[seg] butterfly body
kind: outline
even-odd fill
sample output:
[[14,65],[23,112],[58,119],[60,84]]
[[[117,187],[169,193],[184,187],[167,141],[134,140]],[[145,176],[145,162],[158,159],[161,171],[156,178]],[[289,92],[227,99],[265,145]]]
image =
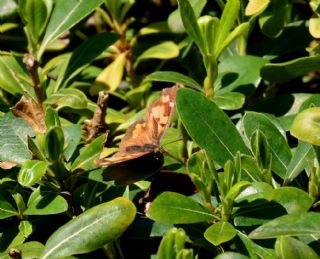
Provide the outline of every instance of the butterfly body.
[[163,163],[163,157],[160,145],[161,140],[166,131],[169,126],[174,110],[176,93],[178,86],[176,85],[172,87],[163,89],[160,99],[152,103],[148,108],[145,118],[137,121],[130,126],[120,144],[118,153],[109,158],[98,159],[97,166],[108,166],[105,170],[107,176],[121,184],[128,184],[145,178],[159,171]]

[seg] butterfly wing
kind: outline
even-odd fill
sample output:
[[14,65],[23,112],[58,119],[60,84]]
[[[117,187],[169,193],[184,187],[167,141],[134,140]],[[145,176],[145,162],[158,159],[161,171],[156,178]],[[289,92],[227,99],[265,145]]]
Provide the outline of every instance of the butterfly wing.
[[160,99],[152,103],[149,107],[146,114],[146,118],[135,122],[127,129],[126,133],[119,146],[119,151],[113,157],[100,159],[97,164],[101,166],[105,166],[111,164],[120,163],[140,157],[153,152],[157,152],[162,138],[170,123],[174,111],[176,92],[179,86],[176,85],[172,87],[163,89]]

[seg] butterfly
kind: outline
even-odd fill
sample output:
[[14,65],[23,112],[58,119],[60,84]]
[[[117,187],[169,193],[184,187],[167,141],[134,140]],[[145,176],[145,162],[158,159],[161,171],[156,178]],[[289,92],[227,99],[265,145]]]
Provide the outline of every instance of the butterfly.
[[101,167],[108,166],[104,170],[106,177],[115,180],[115,184],[129,184],[139,180],[144,179],[160,170],[163,163],[163,152],[160,146],[161,141],[166,131],[170,124],[172,116],[174,111],[176,94],[179,85],[175,85],[169,88],[164,88],[159,99],[155,101],[148,107],[145,118],[134,122],[127,130],[119,146],[119,151],[111,157],[107,158],[102,158],[97,161],[97,165]]

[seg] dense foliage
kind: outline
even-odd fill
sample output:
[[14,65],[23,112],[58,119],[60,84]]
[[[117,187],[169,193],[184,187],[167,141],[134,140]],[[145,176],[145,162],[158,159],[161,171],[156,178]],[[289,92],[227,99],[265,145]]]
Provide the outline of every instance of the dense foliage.
[[[0,0],[0,258],[195,258],[320,258],[320,129],[319,125],[320,111],[319,79],[320,57],[320,0],[286,0],[89,0]],[[126,130],[135,121],[150,113],[150,104],[160,96],[160,90],[176,84],[180,87],[176,92],[175,113],[161,143],[160,155],[164,157],[164,165],[149,173],[152,155],[125,161],[126,174],[121,176],[123,181],[117,183],[117,175],[108,175],[108,166],[99,166],[98,159],[114,155]]]

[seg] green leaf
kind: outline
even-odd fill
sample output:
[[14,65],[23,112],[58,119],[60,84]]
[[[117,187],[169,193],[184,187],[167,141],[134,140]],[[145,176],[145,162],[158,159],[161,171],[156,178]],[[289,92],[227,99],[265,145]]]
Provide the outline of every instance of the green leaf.
[[314,201],[312,197],[310,197],[308,193],[302,190],[295,187],[281,187],[276,189],[275,189],[273,193],[274,193],[273,201],[274,201],[282,205],[286,210],[288,214],[297,213],[303,213],[308,211],[311,207]]
[[320,234],[320,213],[312,212],[307,212],[303,213],[298,213],[286,215],[277,218],[259,227],[250,233],[249,238],[256,239],[264,239],[273,238],[285,235],[290,235],[295,236],[315,234],[315,235]]
[[307,258],[314,259],[318,259],[319,257],[315,251],[311,249],[308,245],[299,240],[295,238],[282,236],[283,237],[278,238],[276,243],[275,245],[275,249],[277,254],[277,258],[288,258],[303,259]]
[[30,196],[27,205],[27,209],[22,213],[25,215],[48,215],[61,213],[67,211],[68,207],[67,201],[61,196],[55,193],[51,192],[42,192],[38,187]]
[[[169,15],[168,20],[168,25],[172,32],[177,33],[183,33],[186,31],[185,30],[182,19],[181,18],[180,10],[178,9],[177,9]],[[196,17],[196,18],[199,17],[202,11],[205,6],[207,1],[205,0],[189,0],[189,2],[191,6]]]
[[19,59],[14,57],[15,56],[10,56],[0,55],[0,88],[9,93],[13,95],[22,94],[26,91],[30,96],[35,97],[31,81],[31,79],[24,68]]
[[315,38],[320,38],[320,18],[318,17],[313,17],[315,18],[310,18],[309,23],[309,30],[311,35]]
[[[45,0],[25,0],[19,2],[19,9],[26,23],[26,27],[27,35],[32,47],[35,47],[46,26],[46,24],[50,14],[52,6],[52,2]],[[35,49],[32,50],[35,51]]]
[[225,48],[224,43],[229,36],[231,35],[230,32],[238,16],[240,7],[240,1],[238,0],[228,0],[223,10],[218,29],[217,34],[214,45],[216,49],[214,54],[217,58],[221,52],[222,49]]
[[87,98],[85,94],[81,91],[77,89],[73,88],[65,88],[67,89],[62,89],[57,92],[50,95],[48,97],[45,101],[45,104],[50,104],[58,108],[56,109],[60,109],[64,107],[69,107],[73,109],[83,109],[87,108]]
[[204,237],[210,242],[214,245],[217,246],[225,242],[229,241],[235,237],[237,232],[236,231],[232,224],[231,224],[227,222],[220,221],[220,222],[214,224],[208,228],[206,230],[204,233]]
[[288,0],[278,0],[274,1],[271,1],[271,2],[266,10],[261,14],[259,18],[259,22],[262,32],[269,37],[273,38],[277,37],[281,34],[284,27],[285,26],[287,10],[289,8],[288,4]]
[[221,254],[219,254],[219,255],[214,258],[216,259],[248,259],[250,258],[246,256],[239,253],[233,252],[225,252]]
[[64,134],[66,146],[64,149],[64,157],[66,161],[69,161],[76,150],[77,147],[81,140],[81,125],[75,124],[73,125],[72,125],[65,127],[62,128]]
[[147,216],[152,219],[163,223],[180,224],[188,224],[207,221],[212,220],[216,218],[209,210],[202,206],[197,202],[192,199],[181,194],[176,193],[172,192],[164,192],[158,196],[152,203],[150,208],[147,212]]
[[98,34],[91,37],[82,43],[78,48],[73,51],[68,63],[66,70],[62,78],[61,78],[66,84],[69,80],[73,78],[82,71],[84,67],[92,62],[97,57],[109,46],[116,42],[119,38],[119,35],[109,32]]
[[265,65],[261,70],[261,74],[262,78],[271,82],[279,83],[283,83],[291,80],[296,78],[309,72],[316,71],[319,69],[320,63],[320,56],[311,56],[309,57],[303,57],[281,63],[273,64],[270,63]]
[[271,169],[278,175],[283,178],[286,173],[288,165],[291,159],[291,153],[290,149],[286,140],[277,127],[269,117],[263,114],[252,112],[247,112],[243,118],[244,132],[248,139],[250,139],[254,132],[258,130],[262,132],[266,138],[268,145],[272,155],[272,162]]
[[319,135],[320,130],[319,123],[318,124],[320,113],[320,107],[312,107],[301,112],[297,115],[292,125],[290,132],[293,136],[300,140],[311,144],[314,145],[320,146],[320,133]]
[[10,112],[3,116],[0,120],[0,161],[9,161],[14,162],[19,164],[23,164],[27,160],[31,159],[31,154],[28,149],[27,144],[27,136],[34,136],[34,133],[32,129],[23,119],[16,117]]
[[202,91],[202,87],[196,81],[189,77],[183,74],[177,72],[171,71],[157,71],[159,72],[154,72],[149,75],[148,78],[149,79],[154,81],[167,82],[183,84],[184,86],[188,86],[195,89]]
[[51,235],[46,244],[41,259],[47,259],[60,258],[75,254],[80,254],[87,253],[101,247],[110,242],[118,238],[134,220],[136,213],[136,208],[132,202],[124,198],[117,198],[112,201],[101,204],[89,209],[64,225]]
[[64,144],[64,135],[62,130],[61,127],[55,126],[48,130],[45,136],[45,146],[44,146],[47,157],[52,161],[58,161],[61,156],[63,152]]
[[71,171],[75,171],[77,169],[90,170],[96,168],[95,158],[96,159],[97,159],[101,152],[103,148],[105,137],[106,136],[102,135],[94,140],[80,151],[80,155],[76,158],[71,167]]
[[218,94],[214,96],[213,100],[217,105],[220,109],[227,110],[235,110],[239,109],[244,105],[245,101],[245,95],[241,94],[243,93],[231,92],[228,92],[224,93]]
[[176,104],[177,102],[177,109],[181,119],[187,131],[194,141],[202,148],[206,150],[207,154],[211,156],[219,165],[224,165],[228,160],[232,160],[238,151],[242,154],[250,154],[250,152],[244,143],[239,133],[229,117],[216,106],[217,105],[201,94],[191,89],[179,89],[177,93]]
[[244,234],[239,231],[237,234],[241,240],[251,259],[257,257],[255,258],[271,259],[276,258],[275,251],[269,248],[266,248],[255,243],[249,238]]
[[23,186],[30,187],[41,180],[41,177],[45,174],[47,167],[47,163],[42,161],[35,160],[32,160],[25,162],[21,168],[18,175],[18,182]]
[[260,73],[261,68],[267,61],[259,57],[247,55],[248,56],[230,56],[225,58],[219,63],[218,68],[219,73],[216,81],[215,82],[215,86],[217,90],[217,94],[235,91],[243,93],[249,95],[253,93],[258,86],[261,80]]
[[146,50],[141,54],[139,56],[134,64],[135,69],[137,67],[141,60],[153,58],[154,59],[169,59],[177,57],[179,54],[179,48],[174,42],[170,41],[166,41],[154,46],[153,46]]
[[38,54],[38,60],[41,57],[47,45],[52,42],[72,27],[83,19],[89,14],[97,8],[104,0],[93,0],[89,1],[83,0],[67,0],[69,1],[61,0],[56,0],[54,8],[51,16],[41,45]]
[[185,29],[187,33],[194,41],[198,46],[203,53],[204,53],[205,49],[204,44],[204,40],[201,33],[199,26],[197,22],[196,15],[191,4],[190,4],[189,0],[178,0],[179,8],[182,21]]
[[245,15],[248,16],[257,15],[263,12],[268,6],[270,2],[270,0],[249,0],[249,2],[246,7],[245,10]]
[[289,183],[299,175],[308,165],[312,160],[314,157],[314,151],[313,146],[308,143],[304,143],[306,142],[299,141],[299,142],[295,150],[295,152],[288,166],[286,174],[284,178],[284,183],[287,184]]
[[90,92],[93,96],[93,94],[97,94],[100,90],[107,90],[111,92],[115,91],[120,84],[123,77],[124,70],[126,62],[126,53],[122,53],[117,56],[115,60],[111,63],[103,70],[101,72],[96,78],[94,86],[90,89]]
[[13,18],[13,16],[15,16],[17,12],[18,7],[17,3],[13,0],[4,0],[1,2],[0,9],[0,19],[1,21],[5,20],[9,18]]
[[18,245],[11,247],[20,251],[22,255],[22,259],[40,258],[40,256],[43,250],[44,247],[45,246],[40,243],[36,241],[29,241],[31,242],[27,242],[20,245]]

